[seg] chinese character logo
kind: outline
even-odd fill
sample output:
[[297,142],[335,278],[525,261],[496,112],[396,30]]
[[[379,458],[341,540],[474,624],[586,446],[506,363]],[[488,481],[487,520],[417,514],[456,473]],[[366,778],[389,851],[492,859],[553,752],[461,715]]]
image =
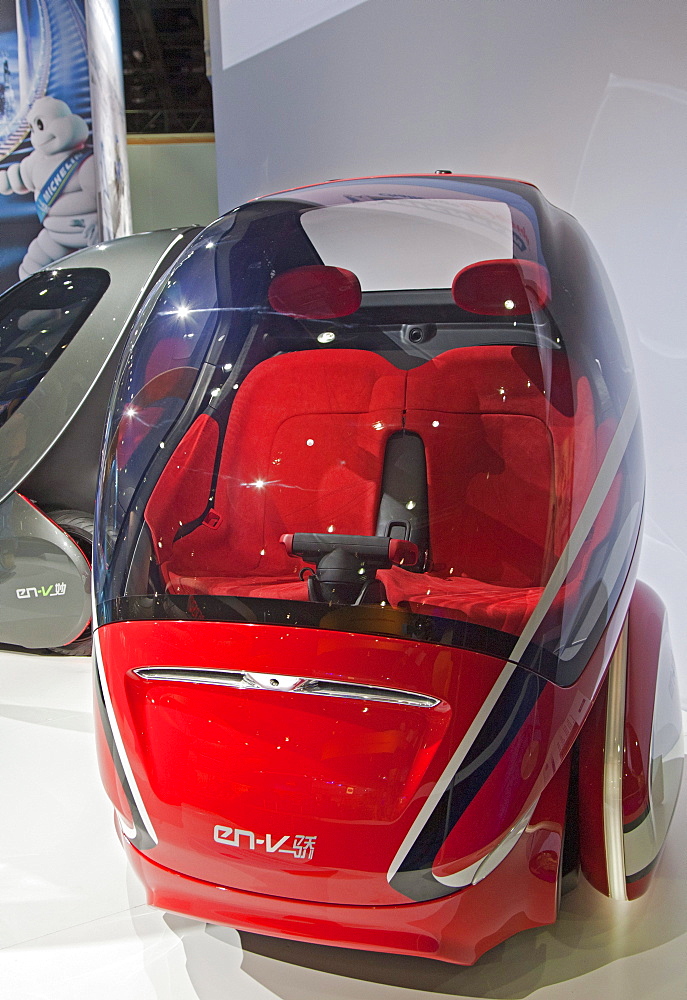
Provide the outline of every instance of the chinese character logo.
[[214,828],[214,841],[225,846],[235,847],[251,851],[263,851],[268,854],[282,853],[291,855],[296,859],[307,862],[313,858],[317,837],[312,835],[303,835],[275,837],[269,833],[264,837],[259,837],[252,831],[238,829],[216,824]]
[[293,837],[293,843],[294,849],[293,853],[296,858],[303,860],[308,860],[312,859],[314,852],[316,840],[316,836],[306,836],[301,835]]

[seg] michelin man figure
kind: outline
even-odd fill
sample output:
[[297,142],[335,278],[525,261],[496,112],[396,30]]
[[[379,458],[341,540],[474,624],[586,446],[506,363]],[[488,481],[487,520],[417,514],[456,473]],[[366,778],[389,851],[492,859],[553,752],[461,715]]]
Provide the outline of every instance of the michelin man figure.
[[98,242],[95,166],[92,151],[85,147],[88,136],[88,127],[84,119],[73,113],[64,101],[49,96],[36,99],[28,115],[33,151],[19,162],[0,172],[0,195],[34,193],[37,211],[43,227],[37,237],[30,244],[19,269],[19,278],[24,278],[76,249]]

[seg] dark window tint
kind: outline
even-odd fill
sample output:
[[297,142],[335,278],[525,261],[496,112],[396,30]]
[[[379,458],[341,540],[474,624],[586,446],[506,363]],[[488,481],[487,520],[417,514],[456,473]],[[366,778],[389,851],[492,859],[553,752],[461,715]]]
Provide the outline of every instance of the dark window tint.
[[0,298],[0,426],[4,423],[36,386],[61,355],[102,296],[109,283],[109,274],[103,270],[91,268],[42,272],[15,286]]
[[110,413],[97,519],[96,588],[100,621],[195,618],[374,633],[463,646],[510,659],[566,686],[578,678],[617,604],[636,546],[642,507],[643,473],[629,355],[614,303],[593,251],[574,220],[548,206],[534,190],[519,185],[520,194],[454,178],[452,189],[414,178],[413,190],[383,178],[368,192],[347,184],[328,186],[320,206],[318,191],[250,203],[205,232],[176,263],[127,348]]

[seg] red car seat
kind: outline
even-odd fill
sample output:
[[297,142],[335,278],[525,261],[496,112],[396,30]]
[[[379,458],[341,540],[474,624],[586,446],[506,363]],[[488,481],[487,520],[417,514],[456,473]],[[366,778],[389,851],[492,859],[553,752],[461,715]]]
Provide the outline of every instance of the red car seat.
[[[572,399],[548,400],[535,347],[498,346],[453,349],[408,373],[405,427],[418,433],[425,443],[430,516],[431,560],[428,572],[416,577],[395,568],[382,573],[390,602],[429,614],[434,606],[443,614],[517,634],[538,601],[594,479],[597,463],[592,402],[587,379],[577,381],[574,417]],[[551,384],[566,386],[565,373],[557,373]],[[577,502],[575,508],[565,499],[572,494]]]
[[163,576],[170,592],[228,594],[307,600],[307,585],[298,578],[303,565],[290,558],[280,540],[283,534],[295,531],[375,535],[380,476],[387,439],[402,426],[404,375],[383,358],[365,351],[336,350],[324,352],[307,351],[280,355],[258,364],[246,377],[234,401],[221,452],[213,509],[190,534],[178,530],[200,516],[207,505],[219,432],[215,421],[204,415],[197,420],[167,466],[147,505],[146,519],[155,540]]
[[546,397],[536,347],[493,346],[455,348],[406,373],[374,353],[357,350],[302,351],[277,355],[254,367],[237,392],[223,440],[217,420],[206,414],[197,419],[169,461],[147,505],[146,516],[167,590],[179,594],[212,594],[307,600],[307,583],[299,577],[306,564],[288,555],[279,538],[295,531],[375,536],[379,531],[389,441],[403,431],[423,441],[429,554],[422,573],[396,567],[378,571],[390,604],[423,613],[439,613],[517,633],[535,605],[592,484],[598,463],[591,394],[585,378],[575,386],[575,401],[559,404]]

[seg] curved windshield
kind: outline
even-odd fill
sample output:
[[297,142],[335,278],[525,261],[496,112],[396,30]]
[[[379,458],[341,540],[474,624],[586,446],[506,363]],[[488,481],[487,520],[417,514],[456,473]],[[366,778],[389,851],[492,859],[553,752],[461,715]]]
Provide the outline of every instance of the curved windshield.
[[641,456],[628,355],[601,272],[579,227],[526,185],[447,178],[411,178],[324,185],[250,203],[204,232],[173,270],[125,356],[109,426],[101,487],[96,578],[101,620],[147,618],[238,620],[402,636],[472,648],[515,660],[564,685],[577,678],[601,634],[627,574],[638,534],[642,496]]
[[94,268],[75,268],[71,270],[45,271],[29,278],[10,289],[0,300],[0,427],[11,416],[61,355],[104,293],[109,283],[109,276],[106,271]]

